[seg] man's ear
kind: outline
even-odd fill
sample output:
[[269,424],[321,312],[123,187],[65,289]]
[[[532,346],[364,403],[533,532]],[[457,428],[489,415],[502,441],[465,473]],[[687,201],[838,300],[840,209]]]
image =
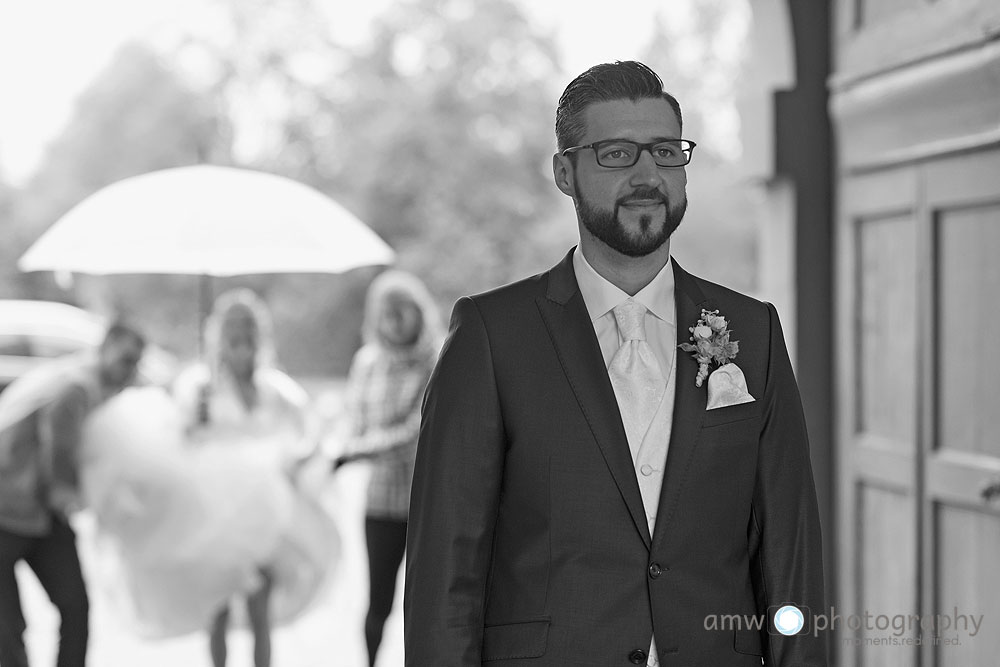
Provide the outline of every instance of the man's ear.
[[553,172],[555,184],[560,191],[571,198],[575,198],[575,192],[573,174],[572,170],[574,166],[570,157],[561,155],[557,153],[553,155]]

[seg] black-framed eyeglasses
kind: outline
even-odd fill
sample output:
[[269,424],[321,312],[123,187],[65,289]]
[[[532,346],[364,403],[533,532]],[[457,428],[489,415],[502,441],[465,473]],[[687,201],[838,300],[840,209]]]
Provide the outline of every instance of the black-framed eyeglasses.
[[564,156],[585,149],[593,149],[599,166],[610,168],[627,168],[636,164],[642,152],[648,149],[657,167],[679,167],[687,165],[691,160],[696,143],[687,139],[666,140],[649,143],[641,143],[618,139],[610,139],[564,149],[560,154]]

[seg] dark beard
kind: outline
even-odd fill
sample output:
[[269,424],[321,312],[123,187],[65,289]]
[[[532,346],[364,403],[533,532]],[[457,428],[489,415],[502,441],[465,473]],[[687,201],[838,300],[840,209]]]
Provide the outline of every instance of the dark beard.
[[[580,195],[575,200],[578,217],[586,229],[598,239],[619,253],[632,257],[642,257],[650,254],[662,246],[678,227],[686,211],[687,202],[686,198],[673,207],[667,196],[657,191],[635,193],[617,200],[613,211],[603,210],[590,205]],[[663,202],[665,219],[662,229],[656,234],[649,233],[653,227],[653,217],[649,215],[642,215],[639,221],[641,234],[636,238],[628,234],[619,219],[620,208],[628,199],[657,198]]]

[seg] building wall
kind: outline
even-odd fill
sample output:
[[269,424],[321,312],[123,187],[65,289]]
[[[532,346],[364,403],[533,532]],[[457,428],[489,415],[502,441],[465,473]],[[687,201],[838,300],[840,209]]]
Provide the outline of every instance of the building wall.
[[[834,531],[833,372],[832,348],[833,314],[832,150],[828,111],[829,37],[831,29],[827,1],[755,0],[753,8],[750,55],[741,80],[740,107],[746,154],[743,165],[750,181],[757,183],[762,208],[759,244],[760,296],[778,307],[801,394],[809,431],[810,449],[825,542],[825,562],[834,562]],[[830,591],[836,586],[835,569],[830,565],[826,584]]]
[[[828,83],[835,144],[834,291],[836,298],[833,357],[836,361],[835,421],[838,613],[928,616],[950,614],[1000,619],[1000,579],[994,566],[1000,547],[1000,394],[996,380],[1000,355],[987,340],[1000,323],[997,306],[1000,288],[1000,92],[1000,4],[983,0],[834,0],[832,18],[833,67]],[[1000,650],[1000,635],[953,630],[940,634],[958,644],[935,641],[935,632],[909,626],[899,636],[885,630],[840,628],[839,665],[993,665]],[[880,640],[894,637],[904,642],[887,646]]]

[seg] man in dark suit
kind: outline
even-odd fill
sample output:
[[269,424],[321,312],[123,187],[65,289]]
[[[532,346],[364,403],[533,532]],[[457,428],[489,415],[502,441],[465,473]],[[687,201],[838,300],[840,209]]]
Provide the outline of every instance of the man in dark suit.
[[[411,498],[405,602],[406,661],[407,667],[601,667],[641,665],[725,667],[826,665],[826,640],[808,627],[809,611],[823,608],[820,530],[803,413],[775,308],[686,273],[669,255],[669,238],[686,211],[686,170],[695,144],[681,138],[681,109],[654,72],[637,62],[596,65],[570,83],[560,100],[555,124],[559,150],[553,159],[556,186],[575,201],[581,243],[549,272],[457,302],[449,335],[426,395]],[[789,605],[796,608],[774,622],[776,608]],[[795,634],[799,616],[806,626]]]

